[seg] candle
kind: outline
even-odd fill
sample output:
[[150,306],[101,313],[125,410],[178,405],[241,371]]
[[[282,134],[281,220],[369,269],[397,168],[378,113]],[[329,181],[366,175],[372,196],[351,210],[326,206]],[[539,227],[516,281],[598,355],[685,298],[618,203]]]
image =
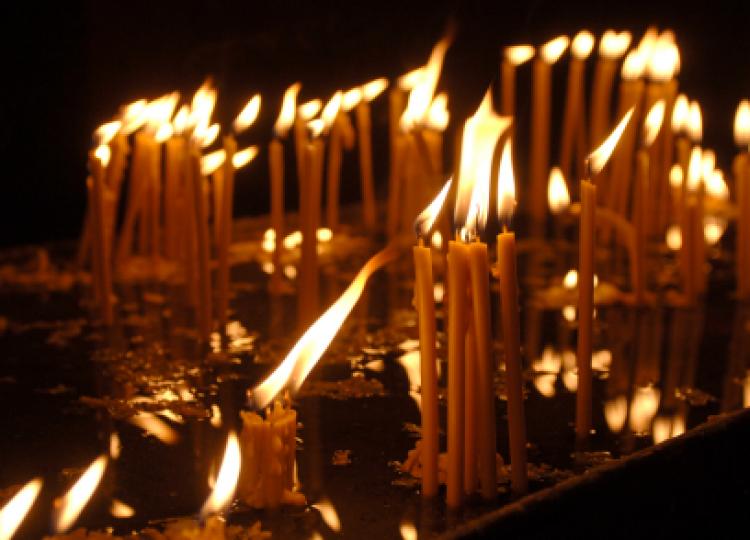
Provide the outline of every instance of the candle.
[[595,69],[592,93],[590,128],[590,142],[594,145],[598,145],[604,138],[609,128],[610,116],[611,91],[617,67],[617,60],[627,51],[632,37],[629,31],[616,32],[608,29],[601,38],[598,51],[599,55]]
[[[339,227],[339,199],[342,156],[343,147],[351,148],[354,134],[347,112],[350,109],[345,107],[347,101],[354,101],[358,102],[361,98],[361,91],[358,87],[344,94],[339,92],[338,105],[328,139],[327,190],[327,206],[326,223],[331,230],[336,231]],[[354,99],[350,96],[355,92]]]
[[734,160],[733,167],[738,212],[737,225],[737,242],[736,265],[737,293],[739,298],[744,299],[750,298],[750,160],[748,150],[750,146],[750,101],[742,100],[739,104],[736,112],[734,124],[734,140],[740,150]]
[[464,400],[464,492],[468,497],[476,491],[478,484],[477,451],[478,441],[478,398],[476,391],[480,382],[478,374],[476,331],[472,313],[472,300],[470,295],[467,300],[467,325],[464,340],[465,349]]
[[[585,142],[585,127],[584,123],[585,111],[585,97],[584,92],[585,72],[585,63],[590,54],[594,44],[594,36],[589,32],[585,30],[576,34],[571,44],[571,57],[568,69],[568,77],[566,99],[563,120],[560,155],[560,168],[565,178],[572,178],[573,145],[576,141]],[[583,168],[577,165],[577,172],[581,174]]]
[[318,113],[322,107],[322,101],[318,99],[314,99],[303,104],[298,107],[294,125],[295,152],[296,158],[298,183],[300,192],[305,181],[306,171],[305,169],[307,160],[306,153],[306,149],[308,144],[307,123],[313,119]]
[[568,45],[568,36],[561,36],[544,44],[540,49],[540,54],[534,59],[533,68],[532,109],[529,178],[530,194],[529,201],[533,236],[539,237],[544,234],[546,213],[544,192],[546,176],[549,169],[549,148],[551,105],[551,67],[560,57]]
[[223,186],[221,190],[221,206],[218,214],[214,217],[220,221],[220,235],[218,241],[218,287],[217,317],[221,331],[225,330],[229,309],[229,294],[230,278],[229,249],[231,242],[233,223],[233,202],[235,169],[232,158],[237,151],[237,142],[233,135],[226,135],[223,141],[223,147],[226,157],[222,168]]
[[501,295],[501,312],[507,381],[507,396],[509,431],[511,474],[511,489],[516,496],[524,493],[528,490],[526,443],[526,429],[523,396],[523,371],[520,354],[520,335],[516,257],[515,234],[508,231],[507,226],[512,216],[516,202],[515,191],[515,183],[511,158],[511,145],[508,139],[503,149],[498,179],[497,198],[497,210],[499,220],[504,223],[503,230],[497,237],[497,254]]
[[210,174],[212,168],[203,166],[197,149],[192,149],[189,158],[189,173],[196,227],[196,244],[198,289],[197,318],[200,338],[205,341],[209,339],[212,329],[213,298],[211,286],[210,265],[210,246],[207,217],[206,201],[204,195],[204,174]]
[[109,146],[101,145],[89,155],[89,167],[91,174],[91,180],[90,197],[92,212],[93,237],[95,268],[99,270],[97,282],[102,321],[106,325],[112,325],[114,317],[112,302],[112,286],[110,252],[107,242],[107,236],[105,217],[105,207],[106,189],[104,176],[106,167],[111,157]]
[[[688,126],[689,102],[684,94],[680,94],[676,99],[672,110],[671,125],[672,132],[676,135],[675,143],[676,161],[676,166],[679,167],[674,174],[674,180],[670,171],[670,182],[673,188],[672,192],[674,213],[672,216],[672,222],[678,224],[682,224],[682,209],[684,205],[684,183],[685,173],[688,167],[690,154],[690,142],[686,134],[687,124]],[[677,176],[679,173],[679,183]]]
[[388,87],[388,81],[382,77],[369,82],[362,86],[362,100],[356,105],[356,120],[358,136],[359,154],[359,163],[361,182],[362,204],[363,216],[365,227],[372,232],[376,226],[377,212],[373,174],[371,121],[370,102],[383,92]]
[[503,55],[503,60],[501,66],[501,114],[505,116],[511,116],[516,119],[516,101],[515,97],[516,83],[516,68],[534,57],[535,51],[533,45],[514,45],[506,48]]
[[182,196],[182,190],[184,182],[183,174],[185,166],[186,146],[186,141],[184,137],[178,135],[166,141],[165,168],[165,222],[164,243],[165,255],[170,259],[178,258],[178,229],[180,219],[177,204],[178,199]]

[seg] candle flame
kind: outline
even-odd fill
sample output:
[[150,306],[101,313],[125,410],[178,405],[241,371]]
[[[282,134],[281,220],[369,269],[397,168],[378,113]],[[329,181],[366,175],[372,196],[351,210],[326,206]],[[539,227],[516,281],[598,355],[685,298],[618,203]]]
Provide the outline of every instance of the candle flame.
[[646,62],[652,53],[659,36],[658,31],[656,27],[649,27],[642,37],[638,45],[637,49],[644,58]]
[[105,144],[109,144],[114,137],[119,131],[123,124],[121,120],[115,120],[103,124],[96,129],[95,134],[99,145]]
[[621,70],[622,79],[631,81],[639,79],[642,76],[647,64],[648,57],[639,49],[636,49],[629,52],[624,59]]
[[281,109],[274,126],[274,132],[277,137],[284,138],[294,121],[296,108],[296,102],[298,94],[301,88],[301,83],[297,82],[288,87],[285,92],[283,97]]
[[516,198],[515,181],[512,160],[512,153],[511,140],[509,137],[503,147],[499,169],[497,189],[497,211],[498,219],[504,223],[508,223],[512,217],[516,203]]
[[563,287],[569,290],[573,290],[577,287],[578,281],[578,273],[576,269],[570,269],[565,275],[563,279]]
[[689,160],[688,169],[687,182],[686,186],[689,192],[695,192],[699,187],[701,182],[703,169],[702,168],[702,149],[698,146],[694,146],[692,149]]
[[678,164],[674,164],[670,169],[669,177],[669,181],[670,185],[674,188],[679,188],[682,186],[684,179],[684,173],[682,167]]
[[652,385],[637,387],[630,405],[629,425],[631,430],[637,434],[647,433],[651,428],[652,421],[658,409],[660,398],[660,391]]
[[625,424],[628,410],[627,400],[624,395],[619,395],[613,399],[606,401],[604,407],[604,413],[606,422],[611,432],[616,433],[621,432]]
[[386,247],[368,260],[345,291],[308,329],[277,368],[260,384],[250,394],[252,401],[257,408],[265,408],[285,386],[290,386],[293,391],[299,389],[309,373],[316,365],[359,299],[369,278],[373,273],[396,257],[397,253],[393,247]]
[[574,57],[580,60],[584,60],[588,58],[594,46],[595,39],[592,33],[587,30],[582,30],[577,33],[572,41],[571,47],[571,51]]
[[663,33],[655,43],[653,50],[648,62],[648,74],[650,78],[655,81],[667,81],[673,78],[675,74],[679,71],[680,63],[679,49],[672,39],[665,37]]
[[557,167],[553,167],[550,172],[547,191],[548,203],[550,210],[553,214],[559,214],[568,208],[570,204],[570,197],[568,188],[562,171]]
[[703,229],[704,231],[704,240],[709,245],[713,245],[717,244],[723,235],[727,227],[727,219],[717,216],[705,216]]
[[665,238],[666,243],[670,250],[677,251],[681,249],[682,243],[682,235],[680,226],[676,225],[673,225],[668,228]]
[[422,237],[426,236],[432,228],[437,218],[441,211],[448,193],[452,184],[453,179],[451,176],[447,181],[436,197],[432,201],[419,215],[415,221],[414,226],[418,237]]
[[699,143],[702,138],[702,115],[700,106],[697,101],[694,100],[690,103],[688,116],[687,131],[688,135],[692,142]]
[[192,135],[193,139],[201,148],[205,148],[211,145],[215,141],[219,134],[220,130],[220,126],[217,122],[209,126],[202,124],[197,125],[194,130]]
[[0,511],[0,540],[10,540],[26,516],[37,497],[41,489],[43,482],[41,478],[36,478],[30,481],[11,498]]
[[422,76],[423,67],[421,66],[408,72],[400,77],[397,82],[400,89],[406,91],[410,91],[421,80]]
[[111,150],[109,146],[105,144],[102,144],[97,147],[94,152],[95,157],[101,162],[102,166],[106,168],[111,158]]
[[188,122],[188,126],[199,127],[204,127],[209,125],[211,116],[215,107],[216,99],[216,90],[213,88],[210,80],[206,80],[202,86],[196,91],[193,97]]
[[122,132],[127,135],[134,132],[142,126],[146,119],[146,114],[148,103],[145,99],[140,99],[125,106],[122,115]]
[[121,519],[126,519],[135,516],[135,511],[132,507],[121,501],[117,499],[113,499],[110,508],[110,513],[113,517]]
[[387,88],[389,84],[387,78],[381,77],[364,84],[362,87],[362,96],[365,101],[369,102],[373,100],[383,92]]
[[251,161],[257,156],[258,152],[258,146],[251,146],[237,152],[233,154],[232,159],[232,164],[235,169],[241,168],[247,164]]
[[627,31],[616,32],[613,30],[606,30],[600,41],[599,48],[599,55],[605,58],[612,60],[620,58],[627,50],[630,45],[632,38],[631,32]]
[[340,520],[337,511],[329,499],[322,499],[318,503],[311,505],[319,511],[323,520],[332,532],[341,532],[341,527]]
[[661,128],[665,113],[665,103],[662,98],[652,105],[644,120],[644,130],[643,135],[644,143],[648,148],[654,142]]
[[182,105],[177,112],[174,117],[172,121],[173,129],[175,134],[179,135],[183,134],[188,127],[190,118],[190,109],[188,105]]
[[146,117],[145,121],[148,127],[154,131],[164,124],[169,123],[179,99],[179,92],[172,92],[156,99],[148,103],[145,113]]
[[298,111],[299,116],[302,120],[307,121],[312,120],[318,113],[322,107],[322,101],[316,98],[305,103],[299,106]]
[[535,54],[535,50],[534,46],[526,44],[517,45],[506,47],[504,54],[506,60],[514,66],[518,66],[530,60]]
[[666,440],[682,435],[685,431],[685,420],[683,416],[679,414],[676,414],[672,417],[658,416],[653,423],[653,435],[654,443],[658,444]]
[[708,181],[714,170],[716,163],[716,156],[714,151],[710,149],[706,149],[702,151],[701,158],[701,173],[704,183]]
[[427,127],[436,131],[444,131],[448,125],[450,117],[447,107],[448,98],[446,93],[443,92],[437,95],[433,100],[428,112],[426,123]]
[[179,436],[175,430],[166,423],[153,414],[149,412],[140,411],[128,420],[130,423],[144,430],[147,434],[152,435],[165,444],[171,445],[178,443]]
[[561,56],[568,46],[569,42],[569,37],[562,35],[547,42],[540,47],[540,55],[543,61],[548,64],[554,64]]
[[676,99],[673,108],[671,123],[672,130],[676,133],[680,133],[687,129],[689,112],[689,102],[685,94],[679,94]]
[[355,87],[343,93],[341,103],[341,109],[346,112],[350,111],[354,108],[362,101],[363,97],[362,87]]
[[100,482],[106,469],[107,461],[107,457],[103,455],[97,458],[88,468],[65,495],[55,501],[55,513],[53,526],[56,533],[63,533],[70,529],[90,499]]
[[737,146],[750,146],[750,100],[744,99],[739,102],[736,113],[734,123],[734,139]]
[[310,131],[312,138],[316,138],[320,136],[323,132],[325,128],[325,123],[322,119],[318,118],[317,119],[311,120],[307,123],[308,128]]
[[154,136],[154,140],[158,143],[163,143],[167,141],[174,133],[174,128],[172,123],[166,122],[158,127]]
[[241,454],[239,442],[235,433],[232,430],[229,434],[223,459],[211,493],[200,512],[203,517],[220,512],[226,508],[231,502],[239,479],[241,464]]
[[201,157],[200,163],[202,175],[207,176],[216,171],[224,162],[226,158],[226,154],[225,150],[221,149]]
[[416,528],[411,521],[403,520],[399,526],[399,529],[402,540],[418,540],[418,533]]
[[622,118],[614,129],[601,145],[590,154],[587,159],[589,170],[592,176],[600,173],[608,161],[619,141],[633,114],[634,108],[633,106]]
[[234,121],[233,125],[235,133],[240,133],[245,130],[253,124],[257,118],[260,110],[261,102],[261,98],[260,94],[255,94],[246,104],[238,115]]
[[427,64],[420,70],[416,82],[410,92],[406,108],[401,119],[401,128],[406,130],[413,126],[424,123],[440,76],[445,55],[450,44],[450,38],[444,37],[434,46]]
[[341,91],[337,91],[326,104],[321,113],[321,118],[324,123],[324,131],[327,131],[332,125],[335,120],[338,113],[341,108],[342,99],[343,95]]
[[706,176],[704,178],[706,194],[717,199],[718,200],[726,202],[729,198],[729,191],[728,186],[724,178],[723,172],[719,169],[714,169]]

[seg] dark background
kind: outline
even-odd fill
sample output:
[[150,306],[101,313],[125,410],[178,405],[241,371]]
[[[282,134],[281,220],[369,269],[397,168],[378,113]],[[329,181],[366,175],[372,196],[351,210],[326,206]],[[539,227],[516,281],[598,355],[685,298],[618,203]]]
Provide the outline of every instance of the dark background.
[[[5,68],[0,123],[1,192],[0,199],[0,246],[77,237],[85,202],[86,155],[92,129],[115,114],[120,104],[178,89],[188,99],[207,74],[213,76],[220,95],[215,117],[226,126],[251,94],[262,91],[263,99],[260,121],[241,138],[240,145],[267,142],[284,87],[297,80],[303,81],[302,99],[330,96],[331,92],[381,76],[395,77],[425,62],[430,50],[450,20],[456,24],[456,39],[448,54],[440,86],[449,92],[452,127],[473,111],[488,84],[496,78],[501,46],[521,42],[539,43],[557,35],[586,28],[598,34],[607,28],[630,29],[637,39],[650,23],[675,30],[682,56],[681,88],[704,106],[704,144],[717,149],[720,166],[728,171],[733,153],[731,125],[738,99],[750,96],[750,2],[671,3],[651,2],[472,1],[392,2],[206,2],[112,2],[96,1],[37,3],[3,8]],[[238,177],[236,214],[264,213],[268,201],[264,154]],[[387,99],[374,102],[376,166],[381,194],[387,163],[385,144]],[[529,69],[519,73],[519,123],[528,112]],[[556,98],[564,99],[565,62],[555,69]],[[344,186],[344,199],[357,197],[357,182]],[[292,185],[287,195],[288,207],[296,207]],[[354,172],[354,160],[344,165]]]

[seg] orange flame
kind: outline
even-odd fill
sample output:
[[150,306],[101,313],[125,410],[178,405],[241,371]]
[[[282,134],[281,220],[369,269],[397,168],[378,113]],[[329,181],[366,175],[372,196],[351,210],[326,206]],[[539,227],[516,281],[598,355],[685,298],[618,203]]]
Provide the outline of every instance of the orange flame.
[[604,168],[618,143],[623,132],[627,126],[632,116],[634,110],[634,106],[624,115],[618,124],[604,142],[588,156],[587,161],[588,167],[591,175],[597,175]]
[[193,139],[201,148],[205,148],[211,145],[216,139],[220,131],[220,126],[217,122],[209,126],[202,124],[195,127],[192,135]]
[[688,167],[688,173],[686,186],[689,192],[694,192],[699,188],[702,177],[703,168],[702,167],[702,149],[698,146],[694,146],[691,152]]
[[337,511],[329,499],[322,499],[318,503],[311,505],[319,511],[323,520],[332,532],[341,532],[341,523]]
[[449,38],[445,37],[434,46],[427,64],[420,70],[416,82],[410,92],[406,108],[401,119],[402,129],[407,129],[414,125],[424,123],[440,76],[445,55],[450,44]]
[[621,71],[621,75],[624,80],[632,81],[638,79],[642,76],[647,64],[648,57],[639,49],[636,49],[629,52],[624,59]]
[[121,120],[116,120],[103,124],[96,129],[95,134],[99,145],[105,144],[109,144],[114,137],[119,131],[123,124]]
[[595,39],[592,33],[587,30],[582,30],[577,33],[571,44],[571,52],[574,57],[580,60],[584,60],[588,58],[594,46]]
[[147,108],[145,112],[147,125],[150,129],[155,130],[160,126],[166,123],[169,123],[171,119],[179,99],[179,92],[172,92],[148,103]]
[[426,236],[432,228],[442,208],[448,193],[452,184],[453,179],[451,176],[447,181],[439,193],[433,200],[419,215],[415,221],[414,226],[418,237],[422,237]]
[[605,58],[613,60],[619,58],[625,53],[629,46],[632,39],[631,33],[627,31],[616,32],[613,30],[607,30],[602,36],[599,47],[599,55]]
[[704,182],[708,182],[709,178],[712,174],[714,170],[716,163],[716,157],[715,152],[711,149],[706,149],[702,151],[701,158],[701,174]]
[[186,105],[182,105],[178,111],[175,115],[172,121],[173,129],[175,134],[179,135],[183,134],[188,127],[190,114],[190,108]]
[[719,200],[727,202],[729,195],[729,190],[722,171],[719,169],[714,169],[706,176],[704,176],[704,181],[706,190],[706,194]]
[[341,91],[337,91],[326,104],[321,113],[321,118],[324,124],[322,129],[327,132],[330,128],[335,120],[341,107],[343,95]]
[[606,422],[611,432],[618,433],[622,430],[625,424],[628,410],[627,401],[626,397],[623,394],[613,399],[606,401],[604,407],[604,413]]
[[135,516],[135,511],[133,508],[122,501],[117,499],[113,499],[110,508],[110,513],[113,517],[121,519],[125,519]]
[[659,36],[658,30],[654,27],[649,27],[642,37],[638,45],[637,49],[644,59],[646,62],[650,57],[653,51]]
[[207,176],[216,171],[224,162],[226,158],[226,154],[225,150],[221,149],[201,157],[200,163],[201,167],[201,175]]
[[534,46],[526,44],[521,45],[516,45],[507,47],[504,52],[505,59],[514,66],[518,66],[530,60],[535,54],[535,50]]
[[261,102],[261,98],[260,94],[256,94],[250,99],[238,115],[234,121],[233,126],[235,132],[239,133],[243,131],[253,124],[257,118],[260,110]]
[[293,391],[297,390],[320,359],[360,297],[369,278],[373,273],[396,257],[397,253],[393,247],[386,247],[368,260],[350,285],[336,301],[304,334],[277,368],[259,385],[251,391],[251,399],[257,408],[265,408],[285,386],[290,386]]
[[247,164],[254,159],[257,155],[259,150],[257,146],[250,146],[235,153],[232,157],[232,164],[235,169],[241,168]]
[[497,209],[498,219],[505,223],[509,222],[512,216],[516,202],[516,196],[515,183],[512,160],[511,139],[509,138],[505,143],[502,152],[498,176],[497,197]]
[[644,121],[644,126],[643,137],[644,143],[648,148],[654,142],[661,128],[663,122],[665,111],[665,103],[663,99],[659,99],[649,110]]
[[101,480],[105,471],[107,463],[107,457],[102,455],[95,460],[65,495],[55,501],[54,529],[56,533],[63,533],[70,529],[75,522],[95,491]]
[[305,103],[299,106],[298,113],[301,119],[305,121],[308,121],[314,118],[322,108],[322,101],[316,98]]
[[667,81],[673,78],[680,68],[680,61],[679,50],[676,44],[674,43],[672,33],[665,32],[657,39],[648,62],[648,74],[651,79],[657,81]]
[[134,132],[142,126],[146,119],[146,113],[148,106],[146,99],[141,99],[127,105],[124,109],[122,115],[122,132],[127,135]]
[[688,135],[693,143],[699,143],[702,138],[702,115],[700,106],[697,101],[693,100],[690,104],[689,108],[687,130]]
[[241,454],[239,442],[235,433],[230,431],[228,438],[223,460],[214,484],[212,492],[204,504],[201,513],[202,517],[220,512],[228,506],[231,502],[239,479],[241,464]]
[[669,181],[670,185],[674,188],[681,188],[684,178],[684,173],[682,167],[678,164],[674,164],[670,169],[669,177]]
[[41,478],[35,478],[29,482],[10,499],[0,511],[0,540],[10,540],[26,516],[37,497],[41,489],[43,483]]
[[566,36],[560,36],[547,42],[540,47],[540,55],[544,62],[548,64],[554,64],[560,57],[568,46],[569,42],[569,38]]
[[208,125],[216,103],[216,90],[212,88],[211,81],[207,80],[195,93],[191,104],[191,108],[188,123],[189,126],[199,127]]
[[156,131],[154,136],[154,140],[158,143],[163,143],[173,136],[174,132],[174,128],[172,123],[167,122],[160,125]]
[[297,82],[287,88],[283,97],[282,106],[274,126],[274,132],[277,137],[281,138],[285,137],[294,121],[296,108],[296,102],[298,94],[301,88],[301,83]]
[[325,127],[325,123],[322,119],[318,118],[319,119],[310,120],[307,125],[311,133],[312,138],[316,138],[322,134]]
[[109,146],[105,144],[102,144],[97,147],[94,152],[95,157],[100,160],[102,166],[106,168],[111,158],[111,150]]
[[144,430],[147,434],[152,435],[165,444],[174,444],[178,442],[179,436],[176,431],[163,421],[150,412],[145,412],[141,411],[129,419],[130,423]]
[[418,83],[422,76],[423,67],[419,67],[414,69],[399,77],[398,81],[398,85],[401,90],[408,91],[414,88],[414,86]]
[[750,146],[750,101],[745,99],[746,100],[741,100],[737,108],[734,123],[734,139],[737,146]]
[[679,94],[676,99],[673,108],[671,123],[672,130],[676,133],[681,133],[686,129],[689,115],[689,103],[685,94]]
[[388,80],[385,78],[378,78],[366,83],[362,87],[362,96],[365,101],[370,102],[382,93],[388,86]]
[[653,427],[653,436],[655,444],[659,444],[665,440],[682,435],[686,431],[684,415],[676,414],[671,417],[663,416],[659,416],[654,420]]
[[672,225],[667,229],[665,236],[665,241],[670,250],[677,251],[681,249],[682,245],[682,235],[680,226],[676,225]]
[[447,107],[448,98],[446,93],[440,93],[435,97],[430,106],[426,122],[426,126],[431,129],[438,131],[444,131],[448,125],[450,117]]
[[629,424],[632,431],[636,433],[645,433],[651,430],[651,423],[658,409],[660,398],[660,391],[652,385],[637,387],[630,405],[630,417]]
[[363,97],[362,87],[355,87],[343,93],[341,103],[341,109],[346,112],[350,111],[354,108],[362,101]]
[[550,172],[547,193],[548,199],[548,203],[550,210],[553,214],[559,214],[569,207],[570,203],[570,196],[564,176],[561,170],[557,167],[553,167]]

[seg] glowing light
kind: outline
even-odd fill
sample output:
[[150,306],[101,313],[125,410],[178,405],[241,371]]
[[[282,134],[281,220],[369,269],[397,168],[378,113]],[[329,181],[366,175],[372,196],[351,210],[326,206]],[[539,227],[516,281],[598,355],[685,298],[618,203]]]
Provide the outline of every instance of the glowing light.
[[665,239],[666,243],[670,250],[677,251],[681,249],[682,243],[682,239],[681,228],[677,225],[671,225],[667,230]]
[[611,432],[618,433],[622,431],[626,421],[628,409],[626,396],[620,395],[613,399],[606,401],[604,405],[604,410],[605,420]]
[[[221,411],[217,404],[211,404],[211,414],[210,423],[213,427],[217,429],[221,427],[223,423]],[[270,273],[273,273],[273,269],[272,269]],[[274,263],[269,263],[272,265]]]
[[289,250],[293,249],[301,244],[302,240],[302,235],[301,231],[294,231],[285,237],[283,241],[283,245],[285,249]]
[[704,175],[704,183],[706,191],[706,194],[721,201],[728,201],[729,197],[729,191],[728,186],[724,178],[723,172],[719,169],[712,169],[708,175]]
[[716,164],[716,156],[714,151],[710,149],[706,149],[702,151],[701,158],[701,174],[703,179],[707,182],[709,178],[713,172]]
[[43,482],[41,478],[36,478],[30,481],[11,498],[0,511],[0,540],[10,540],[26,516],[36,499],[41,489]]
[[132,133],[141,127],[146,120],[147,102],[145,99],[141,99],[127,105],[124,109],[122,115],[122,132],[127,135]]
[[570,269],[566,274],[563,279],[563,287],[569,290],[573,290],[577,287],[578,281],[578,272],[574,269]]
[[247,164],[255,158],[258,154],[259,150],[257,146],[251,146],[237,152],[233,154],[232,159],[232,164],[233,168],[237,169],[241,168]]
[[665,108],[665,103],[663,99],[660,99],[650,108],[644,121],[644,144],[647,146],[651,146],[659,132],[664,118]]
[[53,520],[53,527],[56,533],[61,533],[65,532],[71,528],[90,499],[100,482],[106,469],[107,461],[107,456],[99,456],[88,468],[65,495],[55,501],[55,514]]
[[359,104],[362,100],[363,95],[361,87],[355,87],[343,93],[341,101],[341,109],[346,112],[350,111]]
[[702,115],[700,106],[697,101],[693,100],[690,104],[689,109],[687,125],[687,133],[690,139],[695,143],[699,143],[702,138]]
[[678,164],[674,164],[670,169],[669,178],[669,182],[671,187],[675,188],[679,188],[682,186],[684,179],[684,175],[682,167]]
[[637,49],[642,56],[646,59],[650,57],[659,38],[660,37],[658,31],[655,27],[649,27],[644,34],[641,39],[638,45]]
[[308,121],[315,117],[322,108],[322,101],[319,99],[313,99],[299,106],[298,113],[301,119],[305,121]]
[[648,63],[648,74],[650,79],[657,81],[667,81],[673,78],[680,68],[680,61],[679,50],[676,44],[672,40],[663,38],[661,35],[655,44]]
[[659,416],[654,420],[653,427],[653,436],[655,444],[658,444],[666,440],[682,435],[685,431],[685,418],[681,415],[677,414],[671,417],[665,416]]
[[673,108],[671,122],[672,130],[676,133],[680,133],[687,129],[690,106],[689,102],[685,94],[679,94],[676,99]]
[[309,121],[307,124],[309,130],[312,138],[316,138],[320,136],[323,132],[326,126],[325,122],[319,118]]
[[704,216],[704,240],[709,245],[714,245],[718,243],[726,230],[727,226],[727,219],[717,216]]
[[699,188],[702,177],[703,168],[702,167],[702,149],[698,146],[693,146],[689,159],[687,181],[686,186],[688,191],[695,192]]
[[175,430],[163,421],[150,412],[141,411],[128,419],[130,423],[144,430],[147,434],[152,435],[163,443],[168,445],[175,444],[179,441],[179,436]]
[[158,143],[163,143],[167,141],[174,133],[174,126],[170,123],[163,123],[158,127],[154,136],[154,140]]
[[241,463],[241,455],[239,442],[235,433],[230,431],[228,438],[225,452],[212,492],[206,501],[201,511],[203,517],[220,512],[228,506],[231,502],[239,479]]
[[551,212],[556,215],[566,210],[570,204],[570,197],[566,182],[561,170],[557,167],[553,167],[550,172],[547,192],[548,204]]
[[111,148],[107,145],[100,145],[94,150],[94,155],[101,163],[103,167],[107,167],[111,157]]
[[156,99],[148,103],[145,113],[146,117],[145,121],[149,128],[154,130],[163,124],[169,123],[179,99],[179,93],[174,92]]
[[415,85],[419,82],[423,75],[422,72],[424,67],[418,67],[408,72],[400,77],[397,82],[400,89],[406,91],[413,89]]
[[219,124],[216,123],[209,126],[207,125],[201,124],[195,127],[192,136],[193,140],[202,148],[205,148],[211,145],[217,138],[221,129]]
[[578,32],[572,41],[571,48],[572,55],[579,60],[585,60],[590,54],[594,45],[595,39],[592,33],[587,30],[583,30]]
[[120,456],[122,448],[121,442],[119,436],[117,432],[113,432],[110,436],[109,455],[113,460],[117,460]]
[[544,62],[548,64],[554,64],[561,56],[568,46],[569,42],[569,38],[566,36],[560,36],[547,42],[540,47],[540,55]]
[[629,52],[624,59],[621,71],[622,79],[631,81],[639,79],[643,74],[646,67],[648,57],[638,49],[636,49]]
[[555,384],[558,377],[554,374],[543,373],[534,375],[533,379],[533,383],[538,392],[544,397],[551,398],[555,396],[556,393]]
[[295,266],[291,265],[288,265],[284,266],[283,271],[284,275],[290,280],[292,280],[296,279],[297,275],[297,269]]
[[337,511],[329,499],[323,499],[317,503],[312,505],[315,508],[319,511],[323,520],[331,531],[336,532],[341,532],[341,527],[340,520]]
[[193,97],[188,121],[188,125],[196,128],[204,128],[209,125],[211,116],[215,107],[216,99],[216,91],[212,86],[211,81],[207,80],[195,93]]
[[597,175],[604,168],[618,143],[623,132],[627,126],[632,116],[634,110],[634,106],[625,114],[615,128],[602,144],[589,155],[587,159],[589,169],[592,175]]
[[333,233],[331,229],[323,227],[324,228],[318,228],[316,232],[316,238],[318,242],[323,243],[327,243],[331,241],[333,237]]
[[426,127],[438,131],[444,131],[448,125],[450,117],[447,107],[448,98],[446,93],[439,93],[433,100],[429,108],[426,121]]
[[285,137],[294,121],[296,108],[296,102],[298,94],[301,88],[301,83],[297,82],[287,88],[284,94],[279,115],[274,125],[274,133],[277,137],[281,138]]
[[343,95],[341,91],[337,91],[326,104],[321,113],[321,118],[324,123],[324,131],[327,131],[331,126],[335,120],[338,113],[341,108]]
[[445,287],[443,283],[439,282],[434,284],[433,289],[433,297],[436,303],[442,303],[445,295]]
[[575,306],[571,305],[567,305],[563,307],[561,312],[563,317],[566,321],[571,323],[575,321],[577,316],[577,311]]
[[245,130],[254,123],[257,118],[258,117],[261,105],[261,98],[260,94],[256,94],[248,101],[236,118],[233,123],[234,132],[239,133]]
[[652,385],[636,387],[630,407],[629,424],[631,430],[637,434],[644,434],[649,432],[651,427],[651,423],[658,409],[660,398],[660,391]]
[[116,120],[103,124],[96,129],[95,134],[99,145],[105,144],[103,145],[109,144],[116,134],[118,133],[122,126],[122,121]]
[[264,273],[269,275],[273,274],[275,270],[275,266],[274,263],[270,261],[267,261],[262,264],[261,268]]
[[399,526],[399,529],[402,540],[418,540],[418,535],[417,530],[412,522],[404,520]]
[[366,83],[362,87],[362,96],[365,101],[370,102],[378,96],[387,89],[388,85],[388,80],[385,78],[378,78]]
[[739,146],[750,146],[750,100],[741,100],[736,111],[734,123],[734,137],[735,143]]
[[125,519],[135,516],[135,510],[131,507],[125,503],[117,499],[113,499],[110,508],[110,513],[113,517],[121,519]]
[[201,175],[207,176],[216,171],[224,162],[226,158],[226,152],[222,149],[210,153],[201,157],[200,161],[201,171]]
[[442,208],[453,181],[451,176],[447,181],[436,197],[433,200],[419,215],[415,221],[414,227],[418,236],[422,237],[427,235],[432,228]]
[[606,30],[600,41],[599,48],[599,55],[605,58],[614,60],[619,58],[627,51],[632,39],[631,33],[627,31],[616,32],[613,30]]
[[190,116],[190,108],[186,105],[182,105],[172,121],[173,128],[175,134],[180,135],[188,128]]
[[441,249],[443,246],[443,237],[440,231],[435,231],[432,235],[431,240],[431,244],[433,248],[437,249]]
[[516,45],[507,47],[504,52],[506,60],[514,66],[518,66],[530,60],[535,54],[535,48],[531,45],[524,44],[522,45]]
[[424,123],[438,83],[445,55],[450,44],[448,37],[442,39],[434,46],[427,64],[419,70],[419,75],[409,94],[407,105],[401,120],[401,128],[405,130],[416,124]]

